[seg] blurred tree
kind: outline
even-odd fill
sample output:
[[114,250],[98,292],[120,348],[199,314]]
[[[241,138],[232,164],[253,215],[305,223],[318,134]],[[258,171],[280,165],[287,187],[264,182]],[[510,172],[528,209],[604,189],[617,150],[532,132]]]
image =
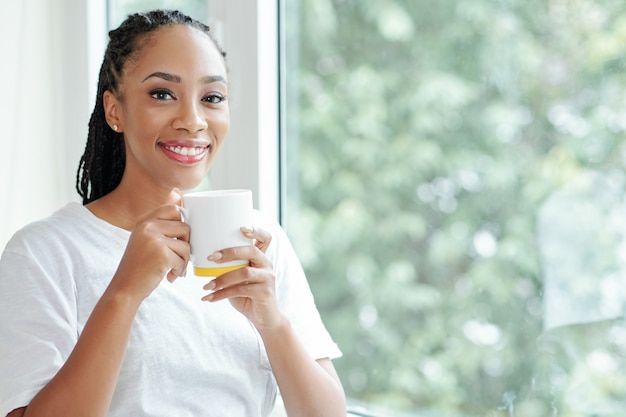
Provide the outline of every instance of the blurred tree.
[[[566,405],[574,376],[610,386],[609,381],[624,383],[622,355],[603,347],[580,347],[580,342],[596,331],[594,326],[575,326],[569,331],[544,329],[542,254],[538,251],[537,214],[550,195],[589,169],[623,180],[626,120],[624,53],[626,49],[626,11],[621,0],[438,0],[300,0],[286,1],[287,82],[287,227],[305,267],[324,320],[346,355],[336,363],[350,397],[408,411],[432,410],[437,415],[547,415],[584,416],[625,406],[625,390],[598,388],[590,407]],[[601,348],[618,364],[599,376],[581,362]],[[564,366],[562,351],[586,352]]]

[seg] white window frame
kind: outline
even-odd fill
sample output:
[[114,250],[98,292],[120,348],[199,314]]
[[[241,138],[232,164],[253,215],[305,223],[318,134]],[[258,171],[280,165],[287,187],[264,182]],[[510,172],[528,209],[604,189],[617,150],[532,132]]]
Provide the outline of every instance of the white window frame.
[[280,219],[280,155],[279,91],[278,0],[248,0],[207,0],[209,4],[209,25],[215,29],[217,41],[226,49],[230,85],[231,127],[227,142],[210,171],[211,182],[214,188],[250,188],[255,196],[255,207],[276,218]]

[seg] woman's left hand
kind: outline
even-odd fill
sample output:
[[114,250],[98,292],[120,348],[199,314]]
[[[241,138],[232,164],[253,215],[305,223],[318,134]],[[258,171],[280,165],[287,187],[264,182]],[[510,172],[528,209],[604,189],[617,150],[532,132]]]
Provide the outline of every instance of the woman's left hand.
[[236,247],[221,250],[210,255],[208,259],[217,263],[239,260],[248,260],[251,265],[224,274],[214,279],[205,285],[204,290],[214,291],[202,299],[213,302],[225,299],[229,299],[233,306],[248,318],[256,327],[260,331],[281,324],[282,316],[278,308],[275,292],[275,277],[272,264],[265,254],[271,240],[271,234],[263,229],[242,227],[241,231],[245,236],[254,240],[253,245]]

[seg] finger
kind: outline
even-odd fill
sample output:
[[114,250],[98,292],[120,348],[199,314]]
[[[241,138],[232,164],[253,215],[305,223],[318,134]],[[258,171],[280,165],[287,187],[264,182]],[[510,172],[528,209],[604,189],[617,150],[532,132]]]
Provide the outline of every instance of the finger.
[[173,268],[169,270],[166,276],[166,279],[170,282],[174,282],[177,278],[182,277],[186,277],[187,273],[187,269],[186,267],[182,267],[180,268]]
[[246,297],[257,298],[264,294],[269,287],[268,284],[273,276],[262,270],[246,267],[222,275],[216,278],[204,286],[203,289],[209,291],[213,291],[214,296],[211,298],[218,299],[224,299],[234,297]]
[[175,205],[180,206],[183,204],[183,199],[181,191],[177,188],[176,187],[171,190],[169,195],[168,196],[166,204],[171,204]]
[[273,287],[275,281],[275,277],[270,263],[265,267],[261,267],[255,266],[251,261],[250,266],[245,266],[221,275],[208,282],[203,288],[209,291],[216,290],[220,290],[241,285],[249,285],[260,284]]
[[259,280],[257,276],[258,274],[254,269],[247,266],[242,266],[242,267],[226,273],[225,273],[215,278],[202,287],[206,290],[216,290],[243,284],[243,283],[248,284],[258,282]]
[[167,273],[166,278],[169,282],[173,282],[178,278],[181,276],[184,276],[184,274],[182,275],[179,274],[172,269]]
[[178,221],[171,221],[163,220],[159,222],[158,228],[159,227],[161,228],[161,232],[164,236],[184,241],[189,242],[191,232],[190,227],[187,223],[182,222]]
[[172,252],[179,258],[183,261],[184,265],[182,266],[186,267],[186,265],[189,261],[190,257],[190,244],[186,241],[178,239],[170,239],[169,243],[169,247]]
[[191,231],[189,225],[179,221],[159,220],[152,219],[143,222],[139,224],[134,228],[134,232],[148,236],[154,236],[156,237],[160,236],[172,239],[180,240],[185,242],[189,241]]
[[170,204],[159,207],[153,213],[156,218],[162,220],[181,221],[180,205],[174,204]]
[[181,217],[178,206],[174,204],[167,205],[161,206],[153,210],[146,213],[140,217],[138,219],[135,226],[148,222],[152,220],[164,220],[180,222],[181,221]]
[[244,226],[240,229],[245,236],[251,239],[254,239],[254,245],[263,252],[267,252],[266,251],[272,239],[272,235],[267,231],[261,228],[256,228],[249,226]]
[[265,286],[259,283],[253,284],[245,282],[237,285],[218,289],[215,291],[202,297],[202,300],[207,301],[214,301],[212,302],[238,297],[244,297],[254,299],[260,298],[260,294],[262,293]]
[[249,261],[251,266],[258,268],[262,268],[270,266],[271,264],[269,260],[265,255],[258,247],[251,245],[235,247],[220,250],[215,252],[207,257],[207,260],[218,263],[228,262],[235,260],[245,260]]
[[172,254],[169,260],[171,267],[167,277],[169,281],[171,276],[177,277],[186,275],[187,267],[190,257],[190,244],[184,241],[175,239],[170,239],[168,246]]

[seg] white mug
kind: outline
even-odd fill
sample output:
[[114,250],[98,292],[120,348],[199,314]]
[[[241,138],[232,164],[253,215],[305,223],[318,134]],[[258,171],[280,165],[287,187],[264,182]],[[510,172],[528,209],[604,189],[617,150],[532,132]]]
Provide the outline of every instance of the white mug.
[[188,193],[183,195],[183,208],[181,208],[183,219],[190,227],[191,262],[196,276],[207,277],[216,277],[223,274],[249,265],[248,261],[240,260],[218,263],[207,260],[207,257],[216,251],[232,247],[243,246],[252,244],[252,239],[246,238],[239,229],[243,226],[252,226],[253,218],[252,190],[233,189],[231,190],[218,190]]

